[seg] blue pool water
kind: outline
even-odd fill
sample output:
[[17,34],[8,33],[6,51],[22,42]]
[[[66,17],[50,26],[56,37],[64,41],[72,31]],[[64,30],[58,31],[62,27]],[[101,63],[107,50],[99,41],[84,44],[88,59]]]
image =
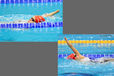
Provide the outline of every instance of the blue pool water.
[[[65,58],[70,54],[73,53],[71,49],[65,44],[58,44],[58,76],[114,76],[114,62],[98,63],[94,63],[90,62],[86,63],[80,62],[73,60],[69,60]],[[73,46],[83,55],[87,57],[92,58],[90,57],[97,59],[103,57],[110,58],[114,58],[114,45],[113,43],[107,44],[103,43],[105,44],[95,43],[87,43],[89,44],[77,43],[79,44],[74,43]],[[64,37],[67,37],[69,41],[70,40],[77,40],[75,39],[82,40],[104,40],[102,39],[107,40],[112,40],[114,39],[114,35],[113,34],[97,35],[99,34],[95,35],[90,34],[92,35],[64,35],[59,37],[59,40],[63,40]]]
[[[44,18],[46,19],[45,23],[50,22],[50,23],[61,22],[63,21],[63,6],[62,2],[56,2],[50,3],[52,2],[48,2],[46,3],[17,3],[13,4],[15,3],[0,4],[0,11],[3,11],[1,12],[0,13],[0,24],[7,24],[11,23],[9,24],[18,23],[16,24],[21,23],[27,23],[28,20],[35,15],[42,15],[48,13],[50,13],[57,10],[60,10],[60,12],[51,17]],[[15,42],[20,41],[18,42],[26,41],[24,42],[28,41],[31,41],[36,42],[36,41],[40,42],[44,41],[42,42],[56,42],[58,39],[58,35],[61,35],[63,31],[63,27],[62,26],[60,27],[54,27],[38,28],[21,29],[5,28],[6,29],[2,28],[0,30],[0,41],[3,42]]]
[[48,2],[50,3],[28,3],[30,4],[26,3],[22,4],[23,3],[19,4],[14,4],[16,5],[12,4],[1,4],[0,7],[0,11],[3,11],[1,12],[0,13],[0,23],[18,23],[19,21],[24,22],[28,21],[29,19],[35,15],[41,15],[53,12],[57,10],[60,10],[60,12],[55,15],[54,16],[45,18],[46,20],[46,22],[62,22],[63,20],[63,6],[62,2],[58,2],[52,3]]
[[59,38],[59,40],[64,40],[64,37],[67,37],[68,40],[114,40],[114,34],[71,34],[73,35],[67,34],[63,34],[65,35],[60,35]]
[[24,29],[0,29],[0,42],[26,42],[30,41],[31,42],[38,42],[36,41],[41,42],[56,42],[58,39],[58,35],[61,35],[62,33],[63,28],[61,27],[56,27],[58,28],[54,27],[56,28],[40,28],[26,29],[22,30]]

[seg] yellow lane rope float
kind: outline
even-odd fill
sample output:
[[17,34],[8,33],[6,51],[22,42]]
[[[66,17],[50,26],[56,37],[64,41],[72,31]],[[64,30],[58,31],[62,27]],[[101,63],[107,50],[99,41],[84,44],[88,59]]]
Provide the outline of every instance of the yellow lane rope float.
[[[114,40],[69,40],[70,43],[114,43]],[[65,44],[67,42],[64,40],[58,40],[58,44]]]

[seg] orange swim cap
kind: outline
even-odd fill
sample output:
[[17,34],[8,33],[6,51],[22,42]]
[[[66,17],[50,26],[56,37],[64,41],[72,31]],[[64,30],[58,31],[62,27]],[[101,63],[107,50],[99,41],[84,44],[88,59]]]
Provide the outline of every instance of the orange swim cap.
[[75,53],[71,54],[66,58],[69,59],[74,59],[75,61],[76,57],[75,59],[75,54],[73,54]]
[[41,16],[35,16],[35,22],[37,23],[45,21],[45,19]]

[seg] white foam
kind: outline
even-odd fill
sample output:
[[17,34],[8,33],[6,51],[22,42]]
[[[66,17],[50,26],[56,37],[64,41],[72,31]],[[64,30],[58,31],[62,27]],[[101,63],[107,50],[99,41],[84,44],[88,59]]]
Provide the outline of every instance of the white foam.
[[82,62],[90,62],[90,59],[88,57],[84,57],[86,58],[79,60]]
[[[27,22],[30,18],[34,16],[35,15],[31,15],[19,14],[8,14],[10,15],[6,15],[0,16],[0,23],[27,23]],[[62,21],[62,18],[60,16],[56,15],[57,16],[52,16],[44,18],[47,20],[44,22],[53,22]]]

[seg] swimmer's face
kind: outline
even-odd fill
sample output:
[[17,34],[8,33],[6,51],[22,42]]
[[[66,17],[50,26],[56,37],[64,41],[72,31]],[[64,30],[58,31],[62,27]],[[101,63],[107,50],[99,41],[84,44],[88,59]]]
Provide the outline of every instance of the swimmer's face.
[[34,17],[30,18],[32,19],[29,19],[28,23],[34,23],[35,21]]
[[78,55],[74,55],[74,59],[76,60],[80,59]]
[[33,21],[31,21],[31,19],[27,22],[29,23],[33,23]]

